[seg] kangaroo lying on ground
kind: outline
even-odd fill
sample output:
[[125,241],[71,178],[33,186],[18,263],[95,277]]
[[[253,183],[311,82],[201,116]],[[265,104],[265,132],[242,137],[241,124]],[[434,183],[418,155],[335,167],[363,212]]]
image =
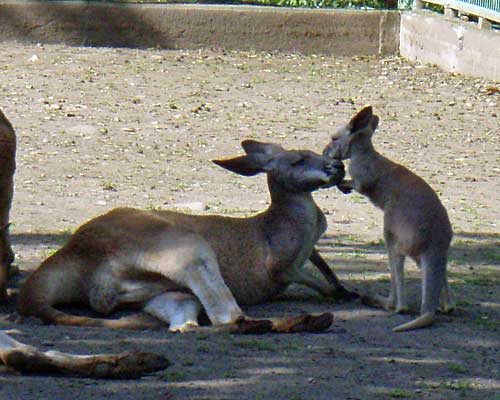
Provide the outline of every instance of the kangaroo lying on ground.
[[[327,296],[336,294],[340,286],[319,279],[303,268],[308,257],[321,264],[322,259],[313,247],[326,229],[325,217],[313,200],[311,192],[322,187],[336,185],[345,175],[343,163],[308,151],[287,151],[277,145],[245,140],[242,145],[247,154],[236,158],[213,161],[218,165],[238,174],[250,176],[266,172],[272,202],[267,210],[249,218],[235,218],[220,216],[192,215],[168,211],[145,211],[129,208],[117,208],[86,223],[77,230],[67,244],[41,264],[21,288],[18,309],[21,314],[36,316],[48,323],[119,328],[143,328],[151,326],[151,322],[135,318],[107,319],[70,315],[54,308],[57,304],[82,303],[103,314],[108,314],[119,307],[137,306],[145,312],[168,324],[171,331],[195,331],[213,329],[218,326],[233,332],[275,332],[320,331],[329,327],[333,318],[330,313],[269,320],[252,320],[245,317],[239,305],[259,304],[272,299],[292,283],[304,284]],[[213,327],[198,327],[198,317],[202,306]],[[335,275],[326,267],[325,275]]]
[[406,255],[413,258],[422,269],[422,290],[421,317],[393,329],[399,331],[421,328],[433,323],[440,299],[443,311],[450,312],[454,307],[449,291],[446,272],[448,251],[452,237],[452,231],[447,213],[436,194],[426,182],[404,167],[389,160],[378,153],[373,147],[372,136],[378,125],[378,117],[372,113],[372,109],[369,105],[357,113],[348,124],[338,129],[324,151],[324,155],[341,160],[350,159],[349,171],[354,189],[369,198],[372,203],[384,211],[384,237],[388,252],[391,275],[391,285],[389,297],[385,299],[378,297],[364,299],[368,302],[389,309],[395,307],[396,312],[403,312],[407,310],[404,282],[404,263]]
[[16,139],[15,132],[10,122],[0,109],[0,300],[6,297],[7,284],[11,266],[14,260],[14,253],[11,247],[9,232],[9,217],[13,194],[14,183],[13,179],[15,171]]
[[[22,372],[31,373],[54,373],[102,378],[128,378],[137,377],[147,373],[166,368],[169,364],[165,358],[153,354],[136,352],[115,355],[111,354],[104,354],[85,356],[68,354],[55,351],[42,352],[35,348],[24,344],[13,339],[4,332],[0,331],[0,363]],[[13,194],[13,177],[15,170],[15,161],[16,139],[15,132],[11,124],[0,109],[0,293],[1,299],[5,299],[7,295],[6,289],[10,266],[14,259],[14,254],[11,248],[8,229],[9,215]]]

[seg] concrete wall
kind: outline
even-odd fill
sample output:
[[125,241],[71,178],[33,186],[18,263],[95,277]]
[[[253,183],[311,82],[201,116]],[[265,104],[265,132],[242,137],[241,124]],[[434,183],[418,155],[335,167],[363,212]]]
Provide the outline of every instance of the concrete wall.
[[479,30],[477,24],[464,22],[457,19],[448,19],[440,15],[426,11],[403,13],[401,20],[400,37],[400,52],[402,56],[412,61],[435,64],[446,70],[489,79],[500,82],[500,31]]
[[183,5],[153,5],[113,4],[85,2],[24,2],[0,1],[0,39],[11,39],[23,41],[77,45],[176,48],[198,48],[207,47],[231,49],[273,51],[351,55],[392,54],[398,52],[400,17],[398,12],[380,11],[314,10],[240,6]]
[[242,50],[300,52],[305,54],[364,55],[384,55],[400,53],[404,57],[412,61],[436,64],[446,70],[500,81],[500,32],[479,30],[476,24],[447,19],[440,15],[426,11],[409,12],[385,11],[313,10],[246,6],[115,4],[82,1],[68,2],[49,2],[0,0],[0,40],[10,40],[74,45],[135,47],[146,48],[154,47],[172,49],[220,48]]

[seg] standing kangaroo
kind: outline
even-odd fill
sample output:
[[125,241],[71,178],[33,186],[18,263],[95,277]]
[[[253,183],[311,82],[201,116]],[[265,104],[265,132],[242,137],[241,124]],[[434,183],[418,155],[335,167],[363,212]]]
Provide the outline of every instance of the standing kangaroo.
[[[133,318],[107,319],[70,315],[53,307],[58,305],[78,302],[106,315],[118,307],[138,306],[145,312],[168,324],[171,331],[199,331],[198,314],[203,306],[212,325],[237,330],[288,332],[324,330],[330,326],[333,317],[330,313],[272,320],[264,324],[245,318],[238,304],[247,305],[262,303],[273,298],[294,282],[306,285],[325,295],[335,295],[338,289],[334,284],[319,279],[303,268],[307,259],[322,260],[313,247],[327,227],[325,217],[313,200],[311,192],[322,187],[336,185],[345,175],[343,163],[308,151],[285,151],[281,146],[245,140],[242,145],[247,154],[231,159],[213,161],[219,166],[247,177],[266,172],[272,202],[267,210],[249,218],[191,215],[168,211],[145,211],[129,208],[117,208],[86,223],[77,230],[67,244],[50,257],[34,272],[21,289],[18,309],[21,314],[37,316],[47,323],[118,328],[146,328],[150,322]],[[335,275],[328,270],[325,275]]]
[[421,316],[409,322],[396,327],[393,331],[405,331],[424,327],[433,324],[440,299],[443,311],[451,311],[454,307],[449,291],[446,272],[448,251],[452,237],[452,231],[447,213],[436,194],[425,181],[404,167],[391,161],[378,153],[373,147],[372,136],[377,127],[379,120],[369,105],[357,113],[348,124],[338,129],[322,154],[339,160],[350,159],[349,171],[354,189],[369,198],[372,203],[384,211],[384,237],[388,252],[391,275],[391,285],[389,297],[385,300],[378,297],[371,300],[367,297],[367,301],[388,309],[395,307],[396,313],[408,310],[404,282],[404,263],[406,255],[413,258],[422,269],[422,289]]
[[14,183],[13,177],[15,172],[16,138],[15,132],[10,122],[0,109],[0,300],[6,298],[6,293],[8,279],[11,266],[14,260],[14,253],[11,247],[9,232],[9,217],[13,195]]
[[[52,373],[100,378],[128,378],[137,377],[147,373],[166,368],[170,363],[164,358],[150,353],[130,352],[119,354],[75,355],[54,351],[44,352],[15,340],[4,332],[0,331],[0,362],[10,368],[27,373]],[[6,299],[6,289],[10,266],[14,259],[14,254],[10,245],[8,228],[9,216],[13,195],[13,177],[15,169],[16,135],[10,122],[0,109],[0,301]]]

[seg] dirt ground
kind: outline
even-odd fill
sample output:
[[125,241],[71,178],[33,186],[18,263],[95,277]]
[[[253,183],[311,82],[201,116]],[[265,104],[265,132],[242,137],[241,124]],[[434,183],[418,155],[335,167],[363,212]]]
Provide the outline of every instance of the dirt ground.
[[[276,142],[291,148],[306,148],[321,152],[334,128],[365,104],[372,104],[382,121],[373,142],[382,153],[416,171],[436,189],[449,213],[455,233],[449,264],[450,282],[459,307],[453,315],[440,315],[438,324],[425,330],[396,334],[390,328],[411,318],[365,307],[356,302],[339,305],[304,288],[292,287],[275,302],[247,309],[248,314],[263,317],[332,310],[337,321],[325,334],[242,336],[179,335],[160,330],[135,332],[88,328],[45,326],[31,320],[16,325],[15,302],[0,306],[0,328],[12,331],[16,339],[45,348],[81,353],[145,350],[164,354],[175,364],[164,371],[136,380],[122,381],[20,376],[0,369],[0,399],[14,399],[266,399],[498,399],[500,391],[500,269],[499,193],[500,183],[500,94],[496,83],[445,73],[432,66],[415,66],[395,57],[384,59],[368,57],[349,58],[212,51],[167,51],[0,44],[0,106],[17,130],[18,146],[15,199],[11,216],[13,242],[21,274],[13,282],[14,289],[47,256],[57,249],[79,224],[114,207],[124,205],[145,208],[177,208],[195,212],[241,216],[265,209],[268,199],[264,176],[238,177],[212,164],[209,160],[241,154],[239,143],[244,137]],[[331,189],[317,192],[314,197],[327,215],[329,227],[318,248],[344,280],[361,288],[388,292],[387,259],[382,240],[382,214],[357,193],[347,196]],[[413,314],[419,312],[419,270],[409,261],[407,267]]]

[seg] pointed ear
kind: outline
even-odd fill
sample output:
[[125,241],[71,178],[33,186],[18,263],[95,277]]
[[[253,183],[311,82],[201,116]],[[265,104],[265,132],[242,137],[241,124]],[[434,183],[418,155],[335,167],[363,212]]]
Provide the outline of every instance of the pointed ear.
[[[367,128],[371,123],[373,115],[373,111],[371,106],[367,106],[362,109],[350,120],[349,125],[351,134]],[[377,121],[378,123],[378,116]]]
[[253,140],[244,140],[241,144],[246,153],[249,154],[259,153],[269,155],[273,155],[284,151],[284,148],[279,145],[270,143],[266,143]]
[[270,155],[257,153],[236,157],[231,159],[221,160],[211,160],[216,164],[228,170],[244,176],[252,176],[265,171],[265,167],[271,159]]
[[373,132],[377,129],[379,121],[379,117],[377,115],[373,115],[373,116],[370,122],[371,128]]

